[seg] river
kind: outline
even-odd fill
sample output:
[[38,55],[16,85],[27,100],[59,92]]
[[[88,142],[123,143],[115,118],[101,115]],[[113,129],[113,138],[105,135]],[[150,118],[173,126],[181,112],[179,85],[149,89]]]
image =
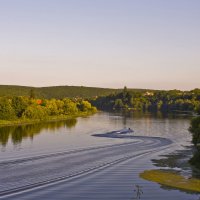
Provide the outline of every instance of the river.
[[[198,195],[175,190],[171,190],[164,188],[158,184],[142,180],[137,176],[144,170],[157,167],[150,160],[159,158],[160,155],[172,153],[178,151],[183,151],[191,145],[191,135],[188,130],[191,117],[184,115],[171,115],[165,116],[160,113],[155,114],[145,113],[126,114],[126,115],[102,112],[92,116],[63,121],[20,126],[0,127],[0,198],[5,199],[113,199],[135,199],[135,195],[134,185],[141,185],[143,192],[140,199],[183,199],[187,200],[191,199],[198,200]],[[128,127],[134,130],[134,134],[130,136],[110,137],[105,134],[111,131],[121,129],[125,127]],[[104,134],[102,137],[95,136]]]

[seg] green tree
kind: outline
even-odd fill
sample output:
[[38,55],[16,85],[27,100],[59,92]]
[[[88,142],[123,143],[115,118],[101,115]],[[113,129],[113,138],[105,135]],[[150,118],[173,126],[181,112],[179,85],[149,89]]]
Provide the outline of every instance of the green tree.
[[114,105],[113,109],[116,110],[122,110],[124,107],[124,103],[123,105],[122,99],[116,99]]
[[55,101],[56,103],[58,113],[56,114],[60,115],[64,114],[64,109],[63,111],[64,103],[62,100],[57,100]]
[[92,107],[91,103],[87,102],[89,101],[82,100],[77,104],[79,105],[77,105],[80,111],[85,112],[90,111],[94,111],[95,109],[96,108]]
[[63,98],[64,107],[63,105],[64,114],[67,114],[65,115],[69,114],[73,114],[78,112],[78,109],[76,103],[75,103],[69,99],[65,98],[64,100]]
[[30,97],[31,99],[35,99],[36,95],[35,96],[35,91],[36,90],[32,89],[30,91]]
[[52,99],[47,101],[46,102],[46,107],[49,115],[51,116],[55,116],[59,114],[59,111],[58,106],[56,102],[56,99]]
[[195,117],[197,118],[194,118],[191,120],[191,124],[189,129],[192,134],[193,138],[193,142],[196,146],[199,142],[200,145],[200,117]]
[[29,103],[27,98],[25,97],[14,97],[12,98],[12,102],[11,104],[14,110],[17,117],[21,117],[26,108],[27,108],[28,104]]
[[195,105],[195,112],[197,112],[200,116],[200,102],[198,100],[198,104]]
[[0,119],[4,120],[8,120],[15,119],[16,117],[15,112],[11,104],[11,100],[7,98],[0,98]]
[[127,95],[128,91],[127,87],[125,85],[122,93],[123,97],[123,100],[125,103]]
[[195,151],[193,156],[190,161],[190,163],[194,165],[199,168],[200,168],[200,117],[196,117],[191,120],[191,125],[189,129],[192,134],[193,138],[192,140],[196,148],[196,151]]
[[34,119],[38,119],[43,120],[41,119],[46,119],[48,115],[47,109],[45,107],[38,105],[30,105],[30,107],[29,105],[23,114],[22,118],[23,116],[23,118]]

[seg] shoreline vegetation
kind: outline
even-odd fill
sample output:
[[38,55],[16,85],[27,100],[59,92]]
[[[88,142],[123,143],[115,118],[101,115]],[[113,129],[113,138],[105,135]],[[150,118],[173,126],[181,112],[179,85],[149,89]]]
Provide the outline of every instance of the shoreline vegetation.
[[84,112],[76,114],[70,115],[56,116],[52,116],[45,119],[26,119],[10,120],[0,120],[0,127],[9,126],[10,126],[27,125],[40,123],[45,122],[50,122],[61,121],[66,120],[75,119],[79,117],[87,117],[98,112],[99,111],[92,111],[88,112]]
[[200,180],[195,178],[186,178],[178,173],[173,171],[159,170],[147,170],[141,173],[140,172],[140,177],[146,180],[158,183],[164,186],[167,186],[171,188],[178,189],[185,191],[197,192],[200,193]]
[[97,112],[97,109],[93,106],[87,101],[81,98],[77,98],[69,99],[71,98],[57,99],[39,99],[35,98],[34,91],[31,90],[30,97],[19,96],[13,97],[0,97],[0,126],[8,126],[17,125],[30,124],[44,122],[63,120],[71,119],[79,117],[87,116]]
[[200,89],[196,89],[189,91],[172,90],[166,91],[155,91],[157,90],[151,91],[133,91],[124,87],[124,89],[120,92],[112,94],[105,96],[101,96],[94,98],[90,100],[93,106],[97,107],[97,109],[107,111],[130,111],[135,112],[133,111],[155,112],[160,111],[166,113],[172,112],[185,113],[189,114],[196,115],[200,114]]
[[192,134],[192,141],[194,145],[194,151],[193,156],[190,160],[189,162],[194,166],[199,169],[200,169],[200,116],[198,117],[196,117],[191,120],[191,122],[189,130]]

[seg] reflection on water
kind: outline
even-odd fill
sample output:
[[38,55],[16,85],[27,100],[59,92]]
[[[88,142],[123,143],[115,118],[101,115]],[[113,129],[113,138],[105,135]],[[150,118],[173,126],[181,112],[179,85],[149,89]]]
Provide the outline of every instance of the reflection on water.
[[70,120],[60,121],[56,121],[43,123],[39,123],[26,125],[16,126],[0,127],[0,145],[5,146],[6,146],[10,138],[13,143],[14,144],[18,144],[22,142],[24,138],[25,139],[28,138],[33,139],[36,135],[41,133],[42,130],[50,130],[54,131],[58,130],[63,127],[71,128],[75,126],[77,122],[77,119],[68,119]]
[[137,135],[148,136],[157,136],[169,138],[173,140],[174,142],[187,140],[187,141],[191,139],[190,135],[191,135],[188,130],[191,117],[192,116],[184,115],[177,115],[172,113],[170,114],[158,112],[156,113],[146,113],[138,112],[136,113],[112,113],[110,119],[115,123],[119,123],[117,122],[121,121],[123,125],[123,127],[129,127],[133,129],[135,134]]
[[125,127],[129,127],[134,130],[134,135],[143,136],[152,136],[169,138],[175,142],[183,144],[184,143],[191,140],[191,135],[188,131],[190,121],[190,117],[183,115],[168,115],[160,113],[143,113],[139,112],[131,113],[111,113],[101,112],[94,115],[70,120],[61,121],[28,125],[4,127],[0,127],[0,160],[16,157],[20,157],[53,152],[70,150],[80,148],[85,148],[91,146],[115,144],[128,141],[123,139],[119,140],[113,138],[93,137],[94,134],[101,134],[115,130],[121,129]]
[[180,114],[174,113],[170,112],[172,113],[161,112],[157,111],[159,112],[150,112],[152,113],[148,112],[111,112],[110,115],[114,115],[123,117],[123,121],[126,125],[126,119],[131,118],[151,118],[164,119],[168,118],[169,119],[190,119],[191,117],[190,115],[186,114]]

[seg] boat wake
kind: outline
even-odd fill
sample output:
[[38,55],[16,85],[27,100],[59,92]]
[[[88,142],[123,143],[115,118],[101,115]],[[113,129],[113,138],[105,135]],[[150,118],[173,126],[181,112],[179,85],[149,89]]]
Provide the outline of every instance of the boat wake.
[[[147,157],[153,153],[160,152],[168,148],[172,141],[168,139],[155,137],[136,136],[130,135],[133,131],[129,129],[121,129],[123,130],[114,131],[102,134],[98,134],[92,135],[97,137],[122,138],[130,139],[120,144],[110,145],[81,149],[68,152],[62,152],[46,155],[39,155],[35,157],[26,158],[7,161],[0,163],[0,198],[3,199],[22,199],[20,198],[34,199],[37,192],[43,191],[56,184],[65,184],[70,185],[70,182],[74,180],[84,180],[84,177],[88,177],[92,174],[97,174],[102,171],[113,166],[120,166],[121,164],[131,160],[133,161],[142,157]],[[47,199],[52,199],[49,195]]]

